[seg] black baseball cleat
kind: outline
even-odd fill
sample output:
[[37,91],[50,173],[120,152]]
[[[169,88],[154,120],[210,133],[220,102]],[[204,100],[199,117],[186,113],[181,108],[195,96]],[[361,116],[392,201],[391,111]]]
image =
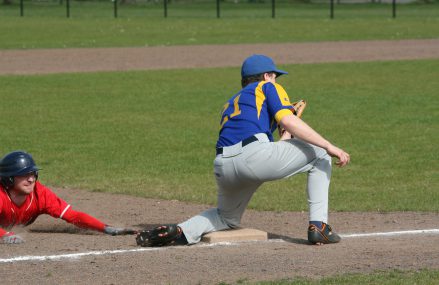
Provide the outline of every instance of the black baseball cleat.
[[336,243],[340,242],[341,238],[337,233],[333,232],[331,226],[325,223],[322,223],[322,229],[320,229],[316,226],[311,224],[308,228],[308,241],[313,244],[325,244]]
[[136,241],[137,245],[144,247],[158,247],[172,245],[184,245],[188,244],[186,239],[181,228],[175,224],[168,224],[159,226],[151,230],[145,230],[141,231],[137,234]]

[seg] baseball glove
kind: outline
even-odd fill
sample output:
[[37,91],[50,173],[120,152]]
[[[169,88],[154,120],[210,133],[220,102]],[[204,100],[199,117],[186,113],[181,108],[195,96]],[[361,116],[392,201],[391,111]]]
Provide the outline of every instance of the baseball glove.
[[[294,115],[295,115],[300,118],[301,118],[302,115],[307,105],[307,102],[304,100],[299,100],[299,101],[292,103],[293,108],[290,109]],[[280,138],[285,133],[285,129],[283,128],[279,125],[278,128]]]
[[141,231],[137,234],[136,241],[137,245],[144,247],[156,247],[165,246],[174,243],[181,235],[181,231],[176,224],[166,224],[168,225],[163,225],[151,230],[145,230]]
[[302,115],[307,105],[307,102],[304,100],[300,100],[298,101],[293,103],[293,108],[291,110],[293,113],[295,115],[300,118],[301,118]]

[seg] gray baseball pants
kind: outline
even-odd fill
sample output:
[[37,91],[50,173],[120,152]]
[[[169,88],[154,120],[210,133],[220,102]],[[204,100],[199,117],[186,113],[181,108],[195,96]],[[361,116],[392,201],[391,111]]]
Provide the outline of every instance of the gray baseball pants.
[[218,189],[218,203],[217,207],[205,211],[180,224],[184,234],[189,244],[198,243],[201,239],[202,235],[210,232],[239,227],[244,212],[253,194],[263,182],[287,178],[296,174],[306,172],[308,173],[307,188],[310,221],[322,221],[327,223],[328,217],[328,196],[331,173],[331,158],[324,149],[315,146],[296,139],[274,142],[270,142],[266,134],[256,134],[258,140],[243,147],[241,143],[228,147],[223,148],[223,154],[217,155],[214,161],[214,168]]

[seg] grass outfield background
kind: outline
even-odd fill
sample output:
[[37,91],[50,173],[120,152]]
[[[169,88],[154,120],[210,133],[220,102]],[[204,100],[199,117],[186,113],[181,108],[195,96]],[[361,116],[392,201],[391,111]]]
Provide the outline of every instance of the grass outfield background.
[[[411,39],[439,37],[439,2],[432,4],[400,5],[398,17],[392,20],[389,5],[337,5],[336,18],[330,21],[326,5],[302,5],[294,4],[291,8],[279,9],[279,15],[283,10],[286,14],[275,19],[270,18],[271,13],[268,7],[266,17],[253,16],[258,10],[253,9],[251,5],[242,10],[244,14],[218,19],[214,17],[193,17],[193,8],[181,8],[182,17],[172,17],[172,11],[169,12],[170,16],[165,19],[161,16],[139,16],[133,15],[116,19],[111,17],[100,7],[103,3],[98,4],[86,1],[80,2],[82,9],[75,14],[75,8],[72,6],[72,17],[67,19],[64,12],[60,15],[47,7],[41,10],[39,14],[34,14],[30,11],[26,12],[25,17],[19,17],[18,1],[14,0],[14,5],[8,6],[0,5],[0,24],[2,28],[0,35],[0,49],[90,47],[143,46],[213,44],[302,42],[315,41]],[[195,15],[209,15],[209,10],[197,8]]]
[[[123,72],[29,76],[0,76],[0,99],[2,103],[0,109],[1,117],[0,152],[4,153],[16,149],[23,149],[33,153],[42,170],[40,179],[49,185],[74,187],[96,191],[116,192],[139,196],[190,201],[214,204],[216,199],[215,183],[212,173],[212,164],[221,108],[226,99],[239,90],[239,68],[212,69]],[[331,211],[439,211],[437,157],[435,149],[439,142],[438,119],[439,60],[421,60],[416,61],[291,65],[281,66],[291,73],[279,80],[293,100],[305,98],[310,104],[303,118],[330,140],[349,151],[352,156],[352,164],[343,170],[335,168],[332,182]],[[305,175],[286,180],[264,184],[249,206],[262,210],[281,210],[298,211],[307,209],[305,190]]]

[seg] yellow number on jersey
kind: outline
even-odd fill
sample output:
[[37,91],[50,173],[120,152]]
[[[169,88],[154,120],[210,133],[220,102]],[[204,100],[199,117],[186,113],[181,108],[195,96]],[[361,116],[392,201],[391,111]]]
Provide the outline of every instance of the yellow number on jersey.
[[[232,118],[241,114],[241,110],[239,108],[239,104],[238,104],[240,97],[240,95],[238,95],[234,100],[234,112],[228,116],[224,116],[224,117],[220,125],[220,129],[222,128],[225,123],[230,119],[228,118]],[[228,103],[227,102],[224,106],[223,110],[222,114],[223,113],[226,111],[230,104]]]

